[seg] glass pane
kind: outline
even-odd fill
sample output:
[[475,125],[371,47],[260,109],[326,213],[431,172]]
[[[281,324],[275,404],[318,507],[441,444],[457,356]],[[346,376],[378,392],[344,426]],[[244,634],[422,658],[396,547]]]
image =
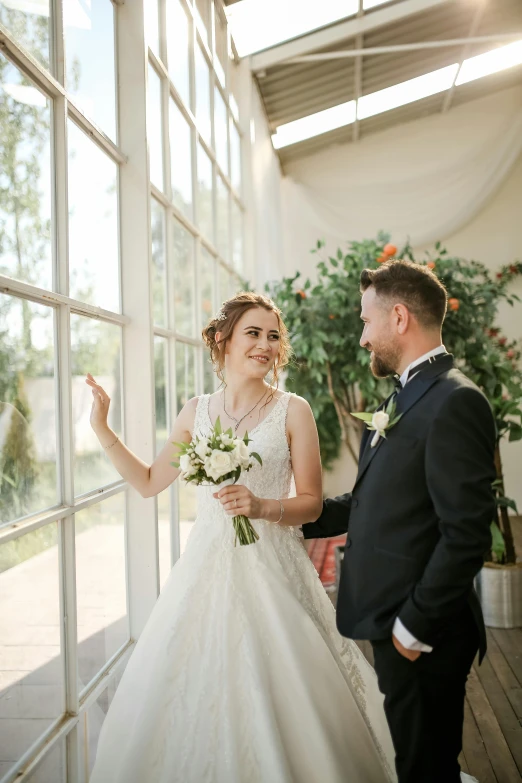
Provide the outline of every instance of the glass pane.
[[149,63],[148,73],[147,129],[149,156],[150,178],[152,183],[161,190],[164,190],[163,156],[162,112],[161,89],[161,79],[152,66]]
[[173,100],[170,99],[170,131],[171,176],[172,196],[173,202],[183,214],[192,219],[193,214],[192,160],[191,137],[191,128]]
[[158,532],[159,562],[160,590],[164,585],[172,568],[171,555],[171,489],[169,487],[157,496],[158,506]]
[[[0,273],[48,289],[52,289],[51,190],[51,174],[50,101],[0,53]],[[26,15],[5,10],[0,3],[0,21],[11,13],[23,20]]]
[[196,90],[196,121],[199,132],[209,144],[211,140],[211,123],[210,100],[210,71],[205,57],[199,45],[196,45],[195,52],[195,68]]
[[214,69],[222,86],[225,87],[225,71],[228,57],[227,52],[228,45],[227,42],[227,31],[226,26],[216,8],[215,13],[215,52],[218,56],[214,60]]
[[206,351],[204,351],[203,360],[203,389],[204,393],[213,393],[215,389],[215,375],[212,363],[211,364],[210,358]]
[[195,347],[177,341],[176,348],[176,385],[177,407],[178,414],[188,400],[195,396]]
[[230,121],[230,145],[231,167],[231,171],[230,173],[232,185],[238,194],[241,194],[242,187],[241,180],[241,146],[240,137],[236,126],[232,119]]
[[76,576],[79,686],[81,692],[108,660],[129,638],[126,596],[125,547],[124,517],[125,513],[125,495],[123,492],[78,512],[75,517]]
[[190,47],[189,24],[186,14],[178,0],[167,0],[167,26],[166,30],[167,42],[168,72],[180,96],[186,105],[190,106],[189,75],[189,57]]
[[81,715],[79,724],[80,748],[81,757],[83,762],[83,767],[88,770],[88,775],[90,775],[93,769],[96,756],[98,742],[102,725],[115,694],[124,672],[124,668],[120,668],[117,673],[111,679],[108,686],[102,693],[93,705]]
[[0,522],[6,522],[58,504],[57,472],[56,411],[54,344],[54,309],[0,293]]
[[69,143],[69,159],[68,170],[70,293],[73,298],[113,311],[120,311],[119,268],[119,240],[117,178],[118,173],[116,164],[80,130],[70,121],[68,125]]
[[67,771],[66,760],[66,740],[62,739],[55,744],[36,768],[26,779],[26,783],[65,783]]
[[85,382],[85,373],[90,372],[111,398],[108,420],[108,424],[117,434],[121,434],[121,330],[119,326],[78,315],[72,314],[71,319],[72,404],[74,435],[74,468],[75,496],[81,495],[118,480],[120,476],[110,462],[90,425],[90,413],[92,405],[92,392]]
[[209,42],[210,38],[209,32],[211,28],[210,23],[210,0],[196,0],[195,9],[195,14],[198,21],[198,27],[200,32],[207,42]]
[[215,285],[214,280],[215,260],[202,246],[200,257],[199,284],[199,293],[201,318],[200,319],[201,328],[205,327],[215,311],[214,292]]
[[177,222],[173,221],[173,275],[175,328],[178,333],[193,337],[195,330],[195,274],[194,241],[193,236]]
[[238,204],[232,199],[232,259],[234,267],[242,274],[243,269],[243,218],[242,211]]
[[214,238],[213,225],[212,183],[212,163],[202,147],[198,145],[197,166],[198,193],[197,220],[201,232],[206,239],[212,242]]
[[166,309],[166,291],[167,285],[166,276],[165,253],[165,217],[163,208],[155,199],[151,199],[151,225],[152,247],[152,275],[153,317],[154,323],[160,326],[166,326],[167,322]]
[[239,112],[238,105],[236,101],[236,96],[238,95],[239,85],[239,69],[233,60],[229,60],[230,67],[229,68],[229,105],[236,122],[239,122]]
[[160,57],[159,28],[159,15],[158,0],[148,0],[144,3],[145,21],[147,44],[148,46],[158,58]]
[[160,452],[168,438],[167,387],[167,350],[168,344],[166,339],[155,335],[154,340],[155,393],[156,440],[156,455]]
[[219,265],[218,275],[219,297],[219,301],[222,303],[226,301],[230,296],[231,294],[231,276],[227,269],[223,266]]
[[229,202],[229,191],[219,174],[216,179],[217,183],[217,217],[216,221],[217,243],[218,250],[224,260],[230,261],[229,222],[230,215]]
[[67,88],[84,113],[89,117],[112,139],[116,140],[116,101],[114,12],[112,3],[107,0],[91,0],[82,4],[76,0],[64,0],[64,19],[66,46],[66,66]]
[[214,94],[215,140],[216,157],[219,165],[224,172],[228,175],[228,148],[227,125],[227,114],[226,105],[220,91],[216,86]]
[[[196,392],[195,383],[195,366],[196,348],[179,342],[176,345],[176,361],[177,407],[178,413],[190,398],[194,397]],[[189,534],[196,517],[196,486],[180,481],[178,494],[179,498],[180,540],[180,553],[184,551]]]
[[2,727],[0,734],[0,756],[2,763],[1,771],[5,774],[32,744],[64,711],[63,674],[64,665],[60,645],[60,629],[61,625],[58,538],[57,523],[52,523],[0,545],[0,682],[0,716]]
[[6,27],[16,41],[31,54],[46,68],[50,69],[50,0],[38,0],[38,2],[25,2],[21,0],[0,0],[0,24]]

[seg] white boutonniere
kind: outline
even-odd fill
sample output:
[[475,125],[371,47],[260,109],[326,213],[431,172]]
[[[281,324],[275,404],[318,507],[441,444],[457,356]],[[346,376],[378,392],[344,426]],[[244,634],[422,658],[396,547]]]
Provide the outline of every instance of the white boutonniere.
[[374,432],[370,445],[372,448],[376,446],[380,437],[386,438],[386,432],[392,428],[401,418],[403,414],[395,415],[396,406],[394,401],[390,400],[388,404],[383,410],[379,410],[373,413],[368,412],[360,413],[352,413],[351,415],[365,422],[368,428]]

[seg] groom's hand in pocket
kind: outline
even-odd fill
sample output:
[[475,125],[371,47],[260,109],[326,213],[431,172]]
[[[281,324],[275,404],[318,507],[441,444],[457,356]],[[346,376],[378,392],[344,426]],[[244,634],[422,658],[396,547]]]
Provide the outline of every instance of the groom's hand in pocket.
[[403,645],[400,642],[393,634],[392,636],[393,644],[399,653],[410,661],[413,662],[417,660],[422,654],[420,651],[408,649]]

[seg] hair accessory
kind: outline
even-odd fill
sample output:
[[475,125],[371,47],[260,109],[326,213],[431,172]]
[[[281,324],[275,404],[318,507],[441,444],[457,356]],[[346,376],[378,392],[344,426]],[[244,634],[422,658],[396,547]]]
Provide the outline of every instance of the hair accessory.
[[214,320],[219,321],[221,321],[226,320],[227,316],[223,308],[222,308],[216,315]]

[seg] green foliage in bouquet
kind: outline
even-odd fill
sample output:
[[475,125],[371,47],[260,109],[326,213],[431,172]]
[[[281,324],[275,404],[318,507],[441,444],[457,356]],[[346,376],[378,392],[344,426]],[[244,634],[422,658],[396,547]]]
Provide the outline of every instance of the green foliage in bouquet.
[[[248,446],[251,441],[247,431],[242,438],[235,438],[232,429],[223,431],[219,416],[208,437],[194,435],[190,443],[173,442],[178,451],[177,460],[171,463],[175,467],[180,469],[182,477],[185,481],[201,485],[215,485],[236,483],[243,471],[248,472],[254,465],[254,459],[262,466],[262,459],[257,452],[249,452]],[[255,542],[259,537],[248,518],[243,515],[236,515],[232,520],[236,536],[234,544],[247,545]]]
[[356,463],[359,443],[364,424],[351,414],[374,410],[391,391],[391,382],[376,380],[369,371],[370,353],[358,345],[361,333],[359,277],[363,268],[376,268],[382,262],[395,257],[404,258],[427,265],[444,282],[449,294],[448,312],[443,329],[444,344],[455,357],[457,366],[483,390],[491,404],[497,425],[498,437],[496,452],[497,479],[494,486],[497,499],[497,518],[493,524],[492,559],[505,563],[515,562],[513,539],[508,514],[508,507],[516,511],[516,503],[505,495],[499,444],[503,436],[512,441],[522,439],[522,371],[519,364],[520,350],[515,341],[509,341],[495,324],[499,306],[503,302],[512,306],[521,299],[509,290],[511,285],[522,273],[522,263],[518,261],[500,268],[497,273],[492,273],[484,264],[452,256],[439,244],[421,260],[415,257],[409,244],[399,252],[389,241],[389,235],[381,232],[376,239],[349,243],[347,250],[339,248],[335,256],[324,257],[324,243],[320,241],[312,252],[319,256],[314,280],[301,281],[300,273],[268,285],[267,290],[282,310],[291,337],[295,360],[288,373],[287,387],[309,400],[318,424],[323,464],[328,468],[336,457],[343,441]]

